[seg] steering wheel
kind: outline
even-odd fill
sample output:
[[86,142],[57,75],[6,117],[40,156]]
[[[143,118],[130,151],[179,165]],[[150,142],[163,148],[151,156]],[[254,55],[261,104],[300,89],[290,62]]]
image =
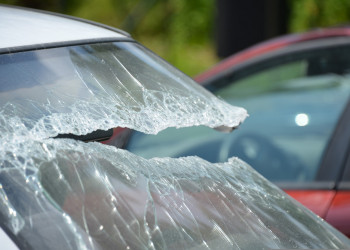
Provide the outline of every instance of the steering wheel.
[[282,181],[285,180],[296,180],[302,177],[307,169],[296,156],[292,156],[286,152],[267,137],[256,133],[247,133],[238,136],[233,140],[231,136],[225,139],[221,146],[220,155],[220,160],[234,156],[238,157],[245,161],[249,164],[264,176],[270,180]]

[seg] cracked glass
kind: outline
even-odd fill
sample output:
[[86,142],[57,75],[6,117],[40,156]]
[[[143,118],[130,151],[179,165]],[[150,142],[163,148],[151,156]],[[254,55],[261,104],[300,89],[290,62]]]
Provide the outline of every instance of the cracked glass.
[[[227,162],[214,164],[197,157],[146,159],[122,149],[107,144],[112,141],[115,145],[124,136],[126,127],[145,133],[155,134],[169,127],[179,128],[202,125],[228,131],[238,126],[248,116],[244,109],[231,106],[218,99],[136,42],[117,42],[115,43],[94,44],[30,51],[0,55],[0,141],[0,209],[1,225],[20,248],[37,249],[254,249],[295,248],[346,248],[350,246],[348,239],[315,215],[287,196],[282,191],[266,180],[245,163],[237,158],[230,158]],[[85,136],[97,131],[103,131],[92,139]],[[106,142],[104,132],[113,129]],[[104,143],[95,142],[103,137]]]

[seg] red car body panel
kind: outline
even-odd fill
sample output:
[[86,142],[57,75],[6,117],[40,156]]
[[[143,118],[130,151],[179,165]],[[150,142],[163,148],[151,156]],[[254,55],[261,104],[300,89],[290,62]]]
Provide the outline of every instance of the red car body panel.
[[288,194],[292,197],[297,200],[302,204],[321,217],[324,218],[326,217],[328,210],[331,205],[334,198],[336,194],[336,190],[285,190],[287,194]]
[[314,190],[310,191],[304,190],[285,190],[290,196],[297,200],[302,204],[321,217],[350,238],[350,226],[350,191],[321,190]]
[[328,212],[325,218],[329,223],[349,237],[350,237],[350,191],[337,191],[337,192],[332,202]]

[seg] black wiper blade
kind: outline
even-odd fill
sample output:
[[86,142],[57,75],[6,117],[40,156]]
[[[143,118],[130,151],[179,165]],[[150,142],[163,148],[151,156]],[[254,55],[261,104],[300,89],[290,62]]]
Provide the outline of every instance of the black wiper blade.
[[82,141],[86,142],[95,141],[103,141],[107,140],[111,138],[113,134],[113,129],[108,129],[110,130],[97,130],[91,133],[84,135],[66,134],[60,134],[52,138],[62,138],[73,139]]

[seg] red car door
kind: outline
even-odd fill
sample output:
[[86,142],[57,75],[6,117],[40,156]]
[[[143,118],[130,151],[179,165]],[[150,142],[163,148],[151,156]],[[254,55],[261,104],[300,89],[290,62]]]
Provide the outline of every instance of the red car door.
[[350,237],[350,179],[350,153],[348,149],[347,156],[347,161],[345,169],[340,182],[337,188],[338,190],[335,195],[332,201],[325,219],[335,227],[349,237]]
[[334,190],[286,190],[287,193],[302,204],[321,217],[325,219],[325,218],[334,198],[336,195],[336,191]]

